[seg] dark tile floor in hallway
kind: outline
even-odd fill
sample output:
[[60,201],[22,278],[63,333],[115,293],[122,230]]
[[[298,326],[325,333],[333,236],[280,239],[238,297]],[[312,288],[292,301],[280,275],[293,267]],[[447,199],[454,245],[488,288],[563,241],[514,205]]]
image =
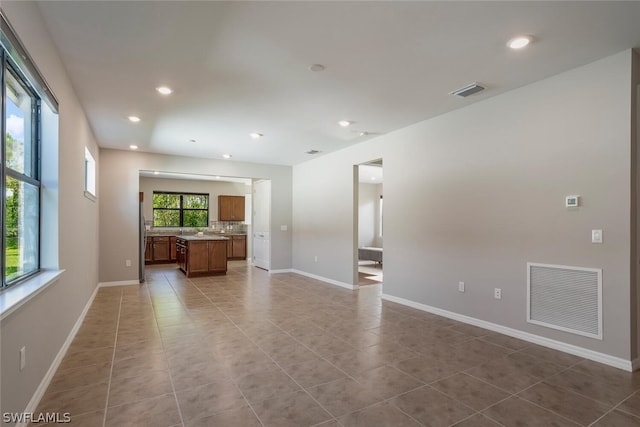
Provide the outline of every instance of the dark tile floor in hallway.
[[354,292],[291,273],[270,275],[243,262],[230,262],[228,276],[188,279],[175,268],[150,268],[144,285],[101,288],[39,406],[38,411],[71,413],[73,426],[141,426],[160,427],[183,426],[453,426],[640,426],[640,373],[633,374],[380,299],[380,285],[371,285]]

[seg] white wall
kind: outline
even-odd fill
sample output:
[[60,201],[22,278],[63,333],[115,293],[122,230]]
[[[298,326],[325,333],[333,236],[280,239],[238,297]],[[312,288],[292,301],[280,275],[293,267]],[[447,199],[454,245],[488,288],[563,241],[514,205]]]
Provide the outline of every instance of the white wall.
[[251,187],[241,183],[191,180],[160,178],[140,177],[139,187],[139,191],[144,193],[144,212],[145,218],[148,222],[153,219],[153,193],[166,191],[171,192],[180,192],[209,194],[209,221],[218,221],[218,195],[232,195],[243,196],[246,194],[251,194]]
[[[631,51],[621,53],[372,140],[293,167],[294,268],[341,282],[352,283],[354,261],[353,218],[354,214],[352,166],[382,157],[385,175],[384,196],[385,293],[387,294],[630,360],[630,208],[631,158],[630,121]],[[604,268],[604,341],[600,341],[526,323],[526,263],[532,262]],[[570,211],[563,206],[565,195],[581,194],[584,206]],[[591,245],[590,236],[593,228],[604,229],[604,245]],[[493,299],[493,287],[502,288],[502,300]],[[467,292],[457,292],[457,281],[466,281]]]
[[[43,378],[96,287],[98,279],[98,203],[84,197],[84,150],[86,145],[98,163],[100,159],[97,146],[91,130],[55,47],[51,42],[35,2],[2,2],[2,9],[37,66],[59,100],[59,149],[42,160],[45,169],[58,169],[58,182],[50,177],[47,183],[47,197],[59,196],[60,211],[56,214],[45,212],[46,221],[43,227],[43,251],[57,252],[59,268],[66,270],[59,280],[2,321],[1,328],[1,370],[2,386],[1,393],[2,411],[19,412],[23,411]],[[23,372],[18,369],[18,353],[21,346],[26,346],[27,364]],[[47,268],[54,267],[56,257],[47,255]],[[56,221],[57,216],[57,230],[51,230],[51,221]],[[59,162],[55,167],[48,162]]]
[[[271,209],[272,226],[271,231],[271,269],[291,269],[291,226],[292,200],[291,190],[292,168],[288,166],[264,165],[223,160],[215,160],[106,149],[100,149],[100,214],[103,219],[100,223],[100,262],[99,281],[110,282],[137,280],[137,269],[133,267],[125,267],[125,259],[131,259],[134,267],[138,263],[138,214],[139,170],[161,170],[167,172],[268,179],[272,180]],[[287,225],[287,231],[281,231],[280,225]]]
[[630,333],[632,344],[632,358],[636,359],[636,363],[640,368],[640,339],[639,335],[640,329],[640,213],[640,174],[638,170],[640,162],[640,53],[634,50],[632,60],[632,77],[631,92],[632,96],[631,103],[632,109],[631,140],[636,142],[632,144],[631,151],[632,158],[635,159],[635,167],[632,167],[632,175],[635,179],[632,180],[633,188],[631,193],[632,197],[632,218],[635,218],[635,222],[632,222],[631,235],[631,239],[632,254],[630,258],[632,263],[631,273],[632,277],[631,283],[636,285],[631,287],[629,299],[632,319],[637,319],[632,324]]
[[381,238],[379,235],[379,203],[381,192],[381,184],[374,184],[360,183],[358,193],[359,199],[358,208],[358,247],[367,247],[372,246],[377,247],[381,247]]

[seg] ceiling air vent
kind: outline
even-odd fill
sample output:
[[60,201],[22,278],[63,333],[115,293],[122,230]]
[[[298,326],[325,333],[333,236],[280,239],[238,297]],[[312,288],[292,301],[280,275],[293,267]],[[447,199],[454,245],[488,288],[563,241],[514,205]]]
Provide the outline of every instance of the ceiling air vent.
[[456,90],[452,92],[450,92],[450,95],[453,95],[461,97],[466,97],[481,91],[485,89],[485,88],[479,85],[479,84],[475,82],[471,84]]
[[311,149],[305,153],[307,154],[314,155],[320,152],[319,150]]

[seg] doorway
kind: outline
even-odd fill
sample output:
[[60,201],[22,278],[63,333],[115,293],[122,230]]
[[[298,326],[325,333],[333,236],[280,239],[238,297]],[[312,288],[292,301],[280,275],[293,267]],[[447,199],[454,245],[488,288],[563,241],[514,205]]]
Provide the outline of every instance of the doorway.
[[253,205],[254,212],[253,217],[253,265],[264,270],[270,270],[270,220],[271,180],[261,180],[254,182]]
[[383,199],[383,169],[382,158],[358,165],[357,218],[357,286],[382,285],[383,279]]

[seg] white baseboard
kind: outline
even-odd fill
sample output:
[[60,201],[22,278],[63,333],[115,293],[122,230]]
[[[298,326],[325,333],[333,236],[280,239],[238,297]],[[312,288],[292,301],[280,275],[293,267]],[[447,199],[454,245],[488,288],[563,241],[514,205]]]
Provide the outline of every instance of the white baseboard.
[[125,281],[118,281],[104,282],[100,282],[98,283],[98,287],[104,287],[121,286],[138,285],[140,284],[139,280],[127,280]]
[[420,310],[476,326],[533,343],[588,359],[630,372],[640,368],[640,359],[636,359],[632,361],[609,355],[533,334],[456,313],[386,294],[382,294],[382,299],[394,302]]
[[295,271],[292,269],[280,269],[278,270],[269,270],[268,272],[271,274],[276,274],[291,273]]
[[[24,411],[26,413],[35,413],[42,397],[46,391],[53,377],[61,363],[66,353],[82,324],[86,315],[96,296],[99,286],[96,286],[92,294],[84,308],[59,351],[32,397]],[[28,423],[18,423],[15,427],[26,427]]]
[[351,290],[355,290],[359,289],[359,285],[353,285],[343,282],[321,276],[294,269],[292,269],[291,272],[305,276],[311,278],[325,282],[333,285],[345,288]]

